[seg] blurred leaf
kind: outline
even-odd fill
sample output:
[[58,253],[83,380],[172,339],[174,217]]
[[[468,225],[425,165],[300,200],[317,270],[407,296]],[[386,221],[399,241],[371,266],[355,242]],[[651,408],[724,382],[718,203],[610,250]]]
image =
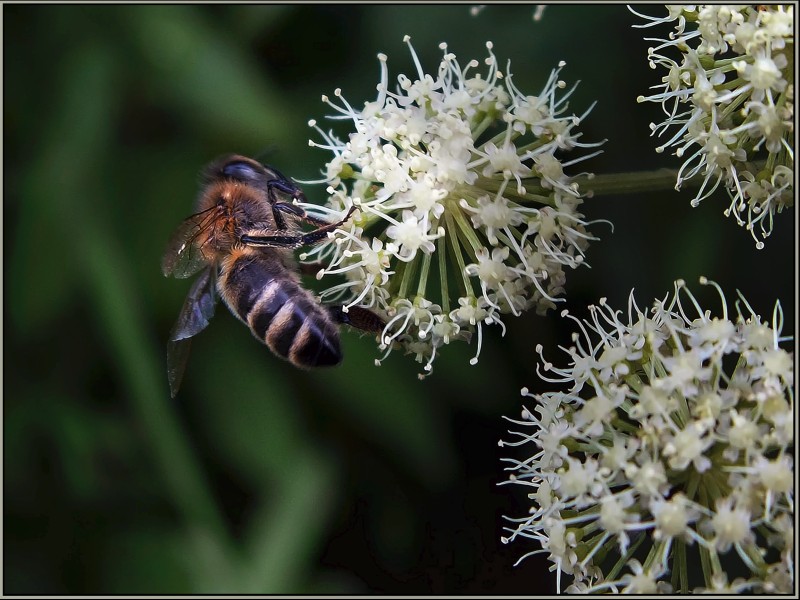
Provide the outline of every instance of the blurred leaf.
[[185,539],[177,530],[165,527],[143,526],[139,524],[137,529],[131,528],[118,533],[110,538],[100,557],[100,568],[102,576],[103,588],[99,593],[116,594],[185,594],[191,587],[187,559],[191,554]]
[[[119,431],[118,425],[113,418],[95,413],[80,406],[73,397],[50,398],[44,408],[52,417],[45,425],[51,438],[55,444],[55,451],[68,485],[68,491],[77,501],[98,497],[103,490],[101,478],[101,456],[111,460],[114,452],[108,445],[110,431],[127,436],[127,431]],[[117,436],[115,443],[121,441]]]
[[[357,340],[351,331],[342,336],[345,363],[342,367],[319,373],[308,381],[320,399],[336,404],[367,439],[384,449],[388,456],[396,457],[423,482],[434,489],[443,485],[453,474],[456,458],[451,440],[440,426],[442,407],[434,394],[435,388],[419,381],[416,376],[420,366],[399,353],[390,359],[400,364],[391,367],[374,365],[376,348],[366,336]],[[338,390],[335,395],[328,390]]]
[[[193,345],[182,401],[193,405],[191,409],[200,415],[199,426],[218,455],[258,488],[282,479],[294,469],[292,457],[300,453],[305,443],[296,410],[292,403],[292,390],[283,376],[287,365],[279,360],[264,346],[259,347],[246,327],[231,318],[221,303],[213,323]],[[192,395],[191,389],[201,390]]]
[[[5,303],[9,318],[6,322],[20,336],[40,339],[44,333],[50,331],[63,308],[72,302],[77,290],[77,270],[74,257],[67,249],[69,242],[68,232],[58,227],[55,220],[41,214],[42,209],[48,205],[35,197],[26,197],[20,203],[17,223],[11,224],[16,228],[6,266],[8,280],[15,283],[14,301]],[[58,254],[59,269],[53,269],[54,248],[65,249]],[[43,244],[42,239],[48,240],[49,244]]]
[[175,104],[179,112],[193,121],[197,127],[218,129],[233,139],[238,139],[243,146],[262,144],[267,140],[284,136],[285,119],[275,117],[287,113],[291,106],[276,90],[266,74],[237,43],[235,38],[211,26],[205,18],[206,14],[193,6],[154,6],[139,7],[129,15],[141,51],[152,66],[152,83],[158,86],[164,98]]
[[79,127],[83,143],[80,147],[84,155],[60,145],[60,138],[52,138],[42,163],[63,177],[61,193],[72,201],[68,206],[58,197],[53,197],[55,215],[63,219],[79,219],[81,235],[76,238],[75,248],[84,264],[86,281],[98,320],[107,335],[113,356],[129,390],[138,416],[144,425],[172,500],[188,520],[206,527],[223,543],[225,531],[180,429],[164,400],[167,395],[164,383],[158,383],[152,345],[144,333],[143,318],[125,261],[113,239],[98,222],[87,200],[96,191],[91,179],[97,164],[97,148],[102,147],[109,130],[108,122],[114,115],[113,56],[87,48],[74,52],[68,66],[74,69],[75,77],[69,80],[53,131],[58,133],[65,122],[70,121]]
[[229,19],[231,25],[230,29],[237,32],[237,38],[245,40],[255,40],[261,37],[266,37],[283,26],[288,16],[296,7],[289,5],[233,5],[230,9]]
[[276,487],[274,499],[253,518],[245,544],[246,558],[243,566],[242,581],[242,593],[294,593],[308,590],[308,580],[314,566],[312,560],[322,546],[326,526],[338,495],[337,475],[329,459],[309,448],[284,459],[291,464],[292,469]]
[[183,556],[186,568],[190,575],[189,591],[196,594],[205,593],[214,593],[218,594],[229,593],[234,593],[241,585],[239,576],[235,569],[238,557],[236,553],[231,552],[231,548],[221,545],[219,538],[212,535],[207,528],[190,526],[186,538],[186,546]]
[[34,480],[30,475],[36,471],[36,448],[41,442],[42,416],[48,414],[45,406],[37,394],[25,390],[12,395],[4,392],[3,432],[4,454],[15,458],[4,463],[4,483],[6,488],[15,490],[14,495],[10,498],[12,502],[20,497],[27,498],[33,491]]

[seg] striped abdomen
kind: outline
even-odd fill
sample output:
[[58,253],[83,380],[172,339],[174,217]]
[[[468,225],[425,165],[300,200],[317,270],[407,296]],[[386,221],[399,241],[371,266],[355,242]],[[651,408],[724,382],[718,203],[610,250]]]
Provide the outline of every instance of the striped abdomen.
[[339,363],[342,359],[338,326],[333,322],[326,309],[317,302],[310,293],[293,278],[277,254],[273,256],[261,253],[236,252],[223,261],[218,281],[218,287],[220,294],[232,312],[249,326],[254,336],[267,345],[274,353],[300,367],[331,366]]

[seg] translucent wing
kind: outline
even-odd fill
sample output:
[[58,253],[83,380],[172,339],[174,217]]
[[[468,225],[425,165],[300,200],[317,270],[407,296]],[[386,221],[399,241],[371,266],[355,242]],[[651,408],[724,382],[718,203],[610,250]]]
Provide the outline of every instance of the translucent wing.
[[168,367],[167,371],[171,398],[175,398],[179,390],[185,371],[191,347],[191,338],[187,338],[179,341],[168,341],[167,348]]
[[171,275],[177,278],[188,278],[209,264],[209,258],[204,254],[201,242],[205,238],[202,234],[207,228],[213,226],[214,220],[214,214],[212,208],[191,216],[183,221],[171,236],[167,249],[162,259],[162,272],[166,277]]
[[215,270],[209,266],[194,282],[191,287],[178,318],[170,334],[167,346],[167,372],[171,396],[174,398],[178,391],[187,365],[191,343],[191,338],[196,335],[206,327],[213,316],[218,297],[215,287]]

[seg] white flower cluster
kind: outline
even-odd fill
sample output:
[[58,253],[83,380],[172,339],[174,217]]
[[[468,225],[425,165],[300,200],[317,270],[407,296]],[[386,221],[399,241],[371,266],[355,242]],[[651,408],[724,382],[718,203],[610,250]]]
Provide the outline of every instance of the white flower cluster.
[[[675,30],[667,39],[647,39],[660,44],[648,50],[650,67],[667,70],[655,94],[637,100],[660,102],[667,117],[661,124],[651,124],[652,134],[660,136],[669,131],[671,136],[657,151],[675,146],[677,157],[688,156],[680,169],[676,189],[693,176],[702,177],[702,186],[691,204],[695,206],[722,185],[729,191],[731,203],[724,212],[749,230],[760,249],[772,231],[774,215],[794,204],[793,185],[794,94],[793,89],[793,5],[668,5],[669,14],[663,19],[639,15],[649,21],[644,27],[675,21]],[[666,56],[667,50],[676,53],[676,59]]]
[[564,290],[565,268],[582,264],[589,237],[577,207],[581,203],[577,186],[563,169],[589,156],[563,163],[555,154],[600,144],[581,144],[576,127],[583,117],[565,114],[571,90],[558,98],[556,93],[566,86],[558,77],[562,65],[553,72],[539,96],[525,95],[514,85],[509,71],[503,76],[489,42],[486,75],[473,71],[480,65],[475,59],[462,66],[444,44],[439,45],[444,53],[435,76],[426,74],[406,36],[417,73],[414,77],[398,75],[396,91],[390,90],[386,55],[379,55],[381,74],[377,99],[355,110],[336,89],[337,103],[323,96],[323,100],[337,113],[329,118],[349,120],[354,128],[345,141],[311,123],[325,142],[309,143],[333,152],[324,181],[330,195],[326,207],[304,204],[306,210],[332,220],[354,205],[358,209],[350,220],[301,260],[324,264],[317,278],[342,274],[346,280],[323,291],[323,300],[370,308],[385,317],[386,325],[380,339],[385,358],[395,345],[413,354],[429,373],[438,348],[455,340],[469,340],[477,328],[479,355],[483,324],[502,324],[500,315],[517,314],[532,308],[544,313]]
[[[526,554],[546,553],[558,571],[558,588],[562,572],[574,578],[567,591],[621,591],[644,594],[674,591],[748,592],[791,593],[794,585],[793,355],[779,347],[783,315],[777,302],[771,327],[761,321],[744,299],[736,304],[738,318],[731,320],[722,290],[712,282],[722,298],[722,317],[714,317],[702,310],[695,297],[678,281],[673,295],[655,303],[650,317],[638,309],[631,293],[626,319],[603,301],[591,310],[591,318],[583,321],[569,315],[579,327],[568,353],[571,366],[558,368],[542,359],[544,381],[569,384],[569,391],[531,395],[537,403],[535,410],[523,409],[521,421],[508,419],[526,431],[512,433],[519,438],[499,445],[534,447],[531,455],[523,460],[509,459],[510,483],[524,486],[533,502],[528,516],[511,519],[505,543],[518,537],[536,540],[542,548]],[[726,568],[742,564],[751,577],[729,581]],[[701,566],[704,579],[696,582],[697,565]]]

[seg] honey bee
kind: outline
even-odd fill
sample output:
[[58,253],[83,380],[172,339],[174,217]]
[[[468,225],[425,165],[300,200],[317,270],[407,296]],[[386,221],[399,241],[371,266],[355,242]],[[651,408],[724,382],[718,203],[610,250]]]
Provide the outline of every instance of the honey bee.
[[[352,307],[346,312],[339,306],[321,304],[300,282],[300,269],[291,252],[295,249],[317,243],[350,218],[354,207],[338,222],[330,223],[309,215],[291,200],[306,200],[301,189],[277,170],[245,156],[226,155],[210,163],[203,171],[196,213],[184,220],[171,237],[161,263],[163,275],[184,278],[200,273],[192,285],[168,340],[167,355],[168,377],[172,398],[177,394],[186,367],[192,338],[207,327],[220,297],[235,316],[249,327],[253,335],[280,357],[301,368],[332,366],[342,361],[338,325],[346,324],[368,332],[379,332],[384,324],[379,316],[365,308]],[[305,223],[314,226],[315,230],[304,232],[300,227]]]

